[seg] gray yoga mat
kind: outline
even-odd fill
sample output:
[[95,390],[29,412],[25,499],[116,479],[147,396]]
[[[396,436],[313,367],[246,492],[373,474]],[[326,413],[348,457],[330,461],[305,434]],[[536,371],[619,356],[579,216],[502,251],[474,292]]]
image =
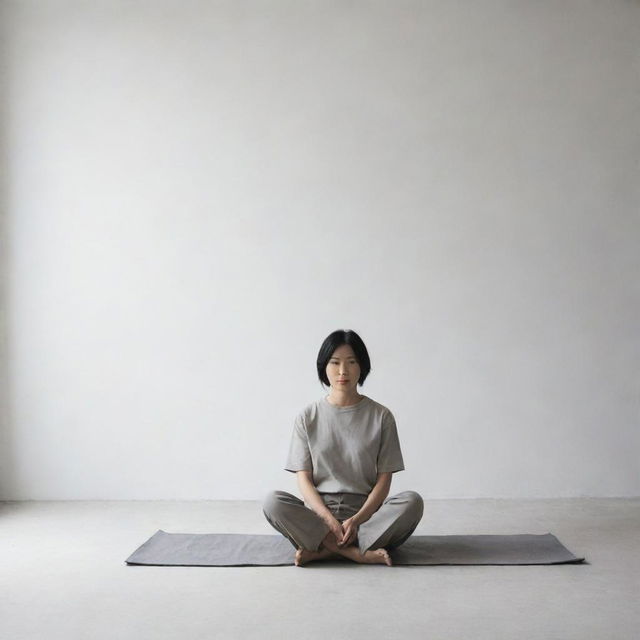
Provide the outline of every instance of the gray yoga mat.
[[[548,534],[411,536],[403,545],[389,552],[393,565],[520,565],[578,563],[585,559],[577,557],[564,547],[554,535]],[[167,533],[160,529],[124,561],[130,565],[197,566],[272,566],[293,565],[295,551],[291,543],[281,535]]]

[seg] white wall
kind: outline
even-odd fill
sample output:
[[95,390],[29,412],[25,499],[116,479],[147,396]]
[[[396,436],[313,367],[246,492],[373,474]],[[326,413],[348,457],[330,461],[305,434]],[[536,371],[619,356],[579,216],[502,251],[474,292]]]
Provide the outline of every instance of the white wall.
[[395,476],[392,491],[414,488],[426,497],[640,496],[639,449],[640,340],[639,91],[637,50],[640,6],[631,2],[337,2],[313,1],[144,2],[4,1],[3,98],[4,177],[6,349],[0,496],[5,499],[257,499],[269,488],[295,489],[294,477],[283,469],[294,417],[304,405],[324,395],[315,374],[315,356],[324,337],[338,327],[358,330],[369,347],[374,369],[361,391],[392,409],[397,419],[407,470]]

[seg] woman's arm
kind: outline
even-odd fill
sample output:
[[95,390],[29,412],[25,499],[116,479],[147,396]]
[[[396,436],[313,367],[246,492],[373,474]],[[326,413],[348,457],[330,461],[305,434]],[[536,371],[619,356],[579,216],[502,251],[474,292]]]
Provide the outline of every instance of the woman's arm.
[[389,493],[391,484],[392,476],[392,472],[383,472],[377,474],[377,479],[375,484],[362,507],[353,517],[357,524],[361,524],[367,521],[379,508]]

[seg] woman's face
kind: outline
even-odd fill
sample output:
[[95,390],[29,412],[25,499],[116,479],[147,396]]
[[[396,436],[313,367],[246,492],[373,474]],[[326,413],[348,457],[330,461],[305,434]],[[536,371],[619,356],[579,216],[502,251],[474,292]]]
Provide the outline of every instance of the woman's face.
[[344,391],[355,390],[360,376],[361,370],[351,346],[347,345],[342,345],[334,351],[327,365],[326,372],[330,384],[334,389]]

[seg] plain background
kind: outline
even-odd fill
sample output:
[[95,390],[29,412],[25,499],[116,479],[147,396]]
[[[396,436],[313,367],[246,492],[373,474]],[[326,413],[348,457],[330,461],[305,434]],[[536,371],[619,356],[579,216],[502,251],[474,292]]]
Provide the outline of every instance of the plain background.
[[0,478],[1,499],[257,499],[270,489],[294,490],[295,478],[283,470],[294,418],[303,406],[325,394],[316,377],[315,359],[322,340],[335,328],[355,329],[369,347],[373,369],[361,392],[390,408],[396,417],[407,469],[395,475],[392,490],[417,489],[425,498],[640,496],[640,372],[639,4],[628,0],[500,1],[467,2],[205,1],[2,1],[2,358]]

